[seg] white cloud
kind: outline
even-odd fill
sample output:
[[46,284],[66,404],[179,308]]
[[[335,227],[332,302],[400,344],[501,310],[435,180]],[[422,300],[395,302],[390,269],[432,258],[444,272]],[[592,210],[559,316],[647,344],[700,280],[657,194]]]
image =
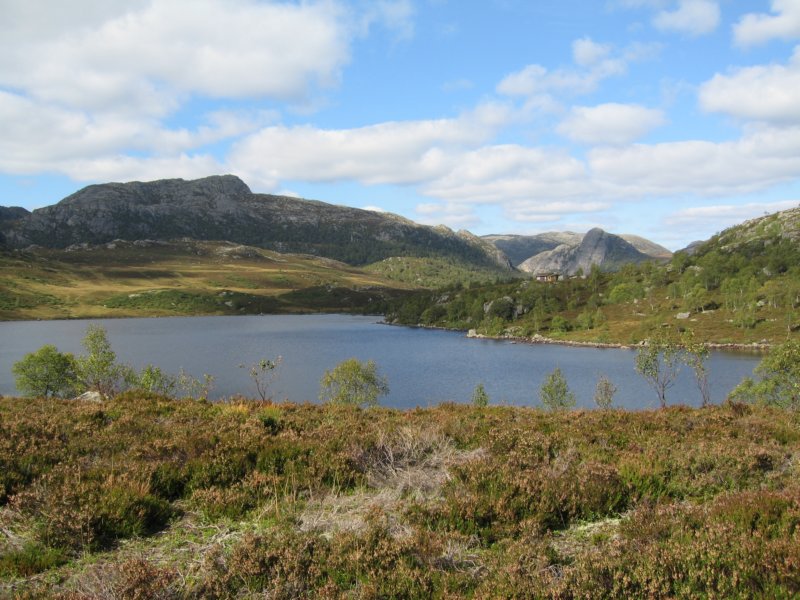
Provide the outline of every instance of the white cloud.
[[[261,3],[250,0],[154,0],[146,5],[134,5],[134,9],[99,19],[82,28],[66,30],[47,38],[13,35],[0,44],[0,83],[25,91],[33,97],[80,108],[110,110],[146,106],[155,114],[163,114],[165,106],[174,109],[178,94],[196,93],[217,97],[270,97],[282,99],[303,99],[314,86],[336,84],[341,67],[349,60],[349,41],[341,12],[331,3],[285,4]],[[48,16],[47,11],[22,11],[27,20],[15,27],[26,32]]]
[[611,76],[620,75],[626,73],[626,64],[621,60],[608,58],[592,65],[590,69],[583,70],[569,69],[562,69],[550,70],[538,64],[529,65],[518,71],[507,75],[497,86],[498,93],[509,96],[533,96],[554,93],[583,94],[594,91],[602,80]]
[[616,51],[612,45],[598,43],[586,37],[574,41],[572,46],[573,58],[576,66],[550,69],[538,64],[531,64],[504,77],[496,87],[497,93],[508,96],[519,96],[531,98],[544,98],[550,95],[569,94],[567,95],[586,94],[595,91],[600,83],[607,78],[626,74],[629,63],[651,59],[662,47],[658,44],[650,44],[636,43]]
[[591,144],[627,144],[641,137],[665,122],[665,118],[662,111],[637,105],[627,104],[608,103],[592,107],[573,107],[569,115],[557,128],[558,132],[576,141]]
[[771,213],[796,208],[800,203],[797,199],[787,201],[750,203],[744,204],[726,204],[697,207],[693,207],[674,212],[665,219],[665,223],[669,225],[683,225],[690,224],[696,226],[701,224],[721,226],[737,223]]
[[796,0],[771,0],[771,11],[776,14],[751,13],[743,16],[733,29],[735,42],[743,46],[749,46],[767,42],[774,39],[790,40],[800,38],[800,2]]
[[501,204],[518,199],[537,199],[543,202],[566,198],[576,198],[590,192],[583,163],[559,150],[540,148],[531,148],[515,145],[497,145],[484,147],[461,154],[448,172],[423,186],[423,193],[432,197],[456,202]]
[[696,36],[709,33],[716,29],[720,21],[720,9],[718,3],[712,0],[679,0],[678,8],[672,11],[666,10],[661,11],[653,18],[653,25],[658,29],[664,31],[673,31]]
[[583,67],[589,67],[608,57],[612,48],[610,44],[599,44],[587,37],[573,41],[573,57],[576,64]]
[[701,106],[708,111],[725,113],[739,118],[782,123],[800,123],[800,47],[798,47],[788,65],[762,65],[738,69],[727,76],[718,74],[700,88],[699,97]]
[[415,208],[418,222],[430,225],[437,225],[446,222],[452,227],[459,228],[464,228],[473,227],[481,222],[476,214],[472,206],[456,203],[420,203]]
[[410,184],[428,181],[445,173],[452,167],[453,151],[481,144],[516,116],[507,105],[490,103],[482,105],[458,118],[420,121],[388,122],[353,129],[325,130],[309,126],[291,127],[279,126],[269,127],[245,138],[234,145],[229,161],[235,171],[265,187],[271,187],[281,180],[329,181],[354,180],[367,184]]
[[[193,130],[164,128],[157,120],[146,118],[127,118],[117,115],[93,114],[82,111],[67,109],[0,91],[0,121],[3,125],[3,134],[0,138],[0,171],[19,174],[42,172],[63,172],[82,180],[93,178],[89,173],[81,173],[75,165],[89,165],[92,160],[109,161],[106,157],[121,155],[125,152],[136,153],[147,152],[161,157],[171,154],[179,155],[198,147],[234,137],[262,125],[274,117],[268,112],[248,115],[219,111],[206,115],[206,121]],[[136,158],[126,164],[140,163],[142,159]],[[119,165],[119,158],[111,161]]]
[[133,180],[148,181],[167,178],[195,179],[213,174],[224,173],[226,169],[213,157],[206,154],[195,155],[181,154],[164,157],[147,157],[143,158],[125,155],[107,156],[88,160],[78,159],[60,163],[60,171],[78,181],[129,181]]
[[744,194],[796,179],[800,174],[800,128],[774,128],[764,127],[752,129],[740,139],[728,142],[686,141],[648,145],[638,144],[623,148],[606,148],[590,150],[588,163],[595,185],[607,195],[623,198],[669,197],[675,195],[690,194],[706,197],[730,194]]
[[377,24],[394,32],[398,39],[407,40],[414,37],[415,29],[414,19],[415,11],[413,3],[409,0],[371,0],[365,3],[366,8],[363,14],[361,24],[363,33],[367,32],[371,27]]

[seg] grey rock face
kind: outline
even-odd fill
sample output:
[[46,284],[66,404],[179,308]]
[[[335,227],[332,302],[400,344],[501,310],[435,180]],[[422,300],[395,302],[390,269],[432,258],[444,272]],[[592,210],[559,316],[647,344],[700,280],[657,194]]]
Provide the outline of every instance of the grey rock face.
[[614,270],[626,263],[652,260],[651,256],[641,253],[637,249],[620,237],[606,232],[599,228],[595,228],[586,233],[579,245],[575,246],[562,245],[552,250],[544,252],[530,258],[518,266],[520,270],[536,274],[543,273],[558,273],[564,275],[574,275],[580,269],[588,273],[592,265],[596,264],[606,270]]
[[548,232],[532,236],[512,235],[493,235],[483,236],[482,239],[491,243],[504,253],[515,266],[519,265],[529,258],[540,253],[552,250],[562,245],[577,246],[583,238],[583,234],[571,232]]

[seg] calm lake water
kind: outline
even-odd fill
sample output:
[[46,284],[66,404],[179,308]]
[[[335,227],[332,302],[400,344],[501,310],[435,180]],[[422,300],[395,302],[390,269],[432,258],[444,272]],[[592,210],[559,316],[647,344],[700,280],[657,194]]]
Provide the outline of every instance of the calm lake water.
[[[493,404],[539,405],[538,391],[545,377],[557,366],[563,371],[580,407],[592,407],[596,379],[605,374],[618,388],[614,405],[632,409],[655,408],[658,404],[656,394],[634,370],[634,350],[576,348],[563,346],[516,344],[505,341],[467,339],[463,333],[387,326],[379,323],[379,317],[334,315],[260,316],[12,322],[0,322],[0,394],[15,394],[11,364],[49,342],[64,352],[82,353],[81,342],[89,322],[103,325],[119,360],[138,368],[151,363],[176,374],[181,368],[199,378],[206,372],[217,377],[212,397],[218,398],[238,394],[256,396],[255,388],[241,364],[251,364],[263,358],[283,357],[272,389],[275,400],[317,401],[322,374],[346,358],[373,359],[389,381],[390,395],[380,401],[384,405],[400,408],[435,405],[447,401],[468,402],[477,383],[483,383]],[[751,373],[761,358],[757,355],[715,352],[708,362],[713,401],[721,402],[735,385]],[[669,404],[698,405],[700,398],[689,369],[684,367],[678,381],[668,393]]]

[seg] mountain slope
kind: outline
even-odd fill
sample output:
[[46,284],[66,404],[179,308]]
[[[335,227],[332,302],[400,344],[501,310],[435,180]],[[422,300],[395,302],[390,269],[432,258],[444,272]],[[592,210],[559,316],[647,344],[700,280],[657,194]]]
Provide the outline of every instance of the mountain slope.
[[0,231],[8,248],[21,248],[31,245],[62,249],[80,243],[101,244],[116,240],[167,239],[225,240],[283,252],[304,253],[336,259],[354,265],[363,265],[392,256],[449,257],[484,267],[509,267],[482,243],[442,227],[434,228],[416,224],[400,216],[281,196],[254,194],[237,176],[225,175],[190,181],[175,179],[147,182],[113,183],[88,186],[54,205],[27,213],[5,209],[0,220]]
[[565,275],[574,275],[579,269],[588,272],[593,264],[597,264],[605,270],[613,270],[627,263],[635,263],[651,260],[652,257],[637,250],[634,246],[618,236],[606,232],[599,228],[595,228],[586,233],[578,246],[561,245],[552,250],[540,253],[521,263],[518,268],[523,271],[533,273],[553,272]]

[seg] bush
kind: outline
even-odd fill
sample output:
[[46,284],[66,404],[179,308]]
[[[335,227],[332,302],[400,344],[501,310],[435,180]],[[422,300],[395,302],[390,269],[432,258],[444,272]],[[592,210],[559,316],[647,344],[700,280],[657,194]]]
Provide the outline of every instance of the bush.
[[320,401],[338,404],[349,404],[357,406],[374,406],[378,404],[378,398],[389,393],[388,383],[385,377],[380,375],[374,361],[370,360],[363,364],[355,358],[351,358],[342,362],[330,371],[326,371],[321,381]]
[[613,397],[617,390],[617,387],[605,376],[601,376],[596,385],[594,397],[595,404],[602,409],[607,409],[611,408],[613,401]]
[[479,383],[476,387],[472,395],[471,402],[473,406],[478,407],[484,407],[488,406],[489,402],[489,397],[482,383]]
[[576,401],[574,394],[569,388],[565,378],[560,368],[556,368],[552,373],[548,375],[540,389],[540,398],[543,406],[550,410],[560,410],[575,407]]
[[126,377],[130,377],[129,370],[124,366],[116,363],[116,355],[111,346],[105,329],[98,325],[89,325],[82,343],[87,353],[77,358],[78,376],[85,389],[99,392],[103,397],[110,397],[119,391],[120,384]]
[[72,354],[59,352],[55,346],[47,344],[36,351],[25,355],[23,359],[15,363],[12,368],[17,389],[24,394],[35,397],[66,397],[74,394],[77,381],[76,372],[76,361]]
[[800,341],[790,341],[772,349],[755,370],[760,379],[756,381],[747,377],[731,394],[732,399],[777,406],[800,411]]

